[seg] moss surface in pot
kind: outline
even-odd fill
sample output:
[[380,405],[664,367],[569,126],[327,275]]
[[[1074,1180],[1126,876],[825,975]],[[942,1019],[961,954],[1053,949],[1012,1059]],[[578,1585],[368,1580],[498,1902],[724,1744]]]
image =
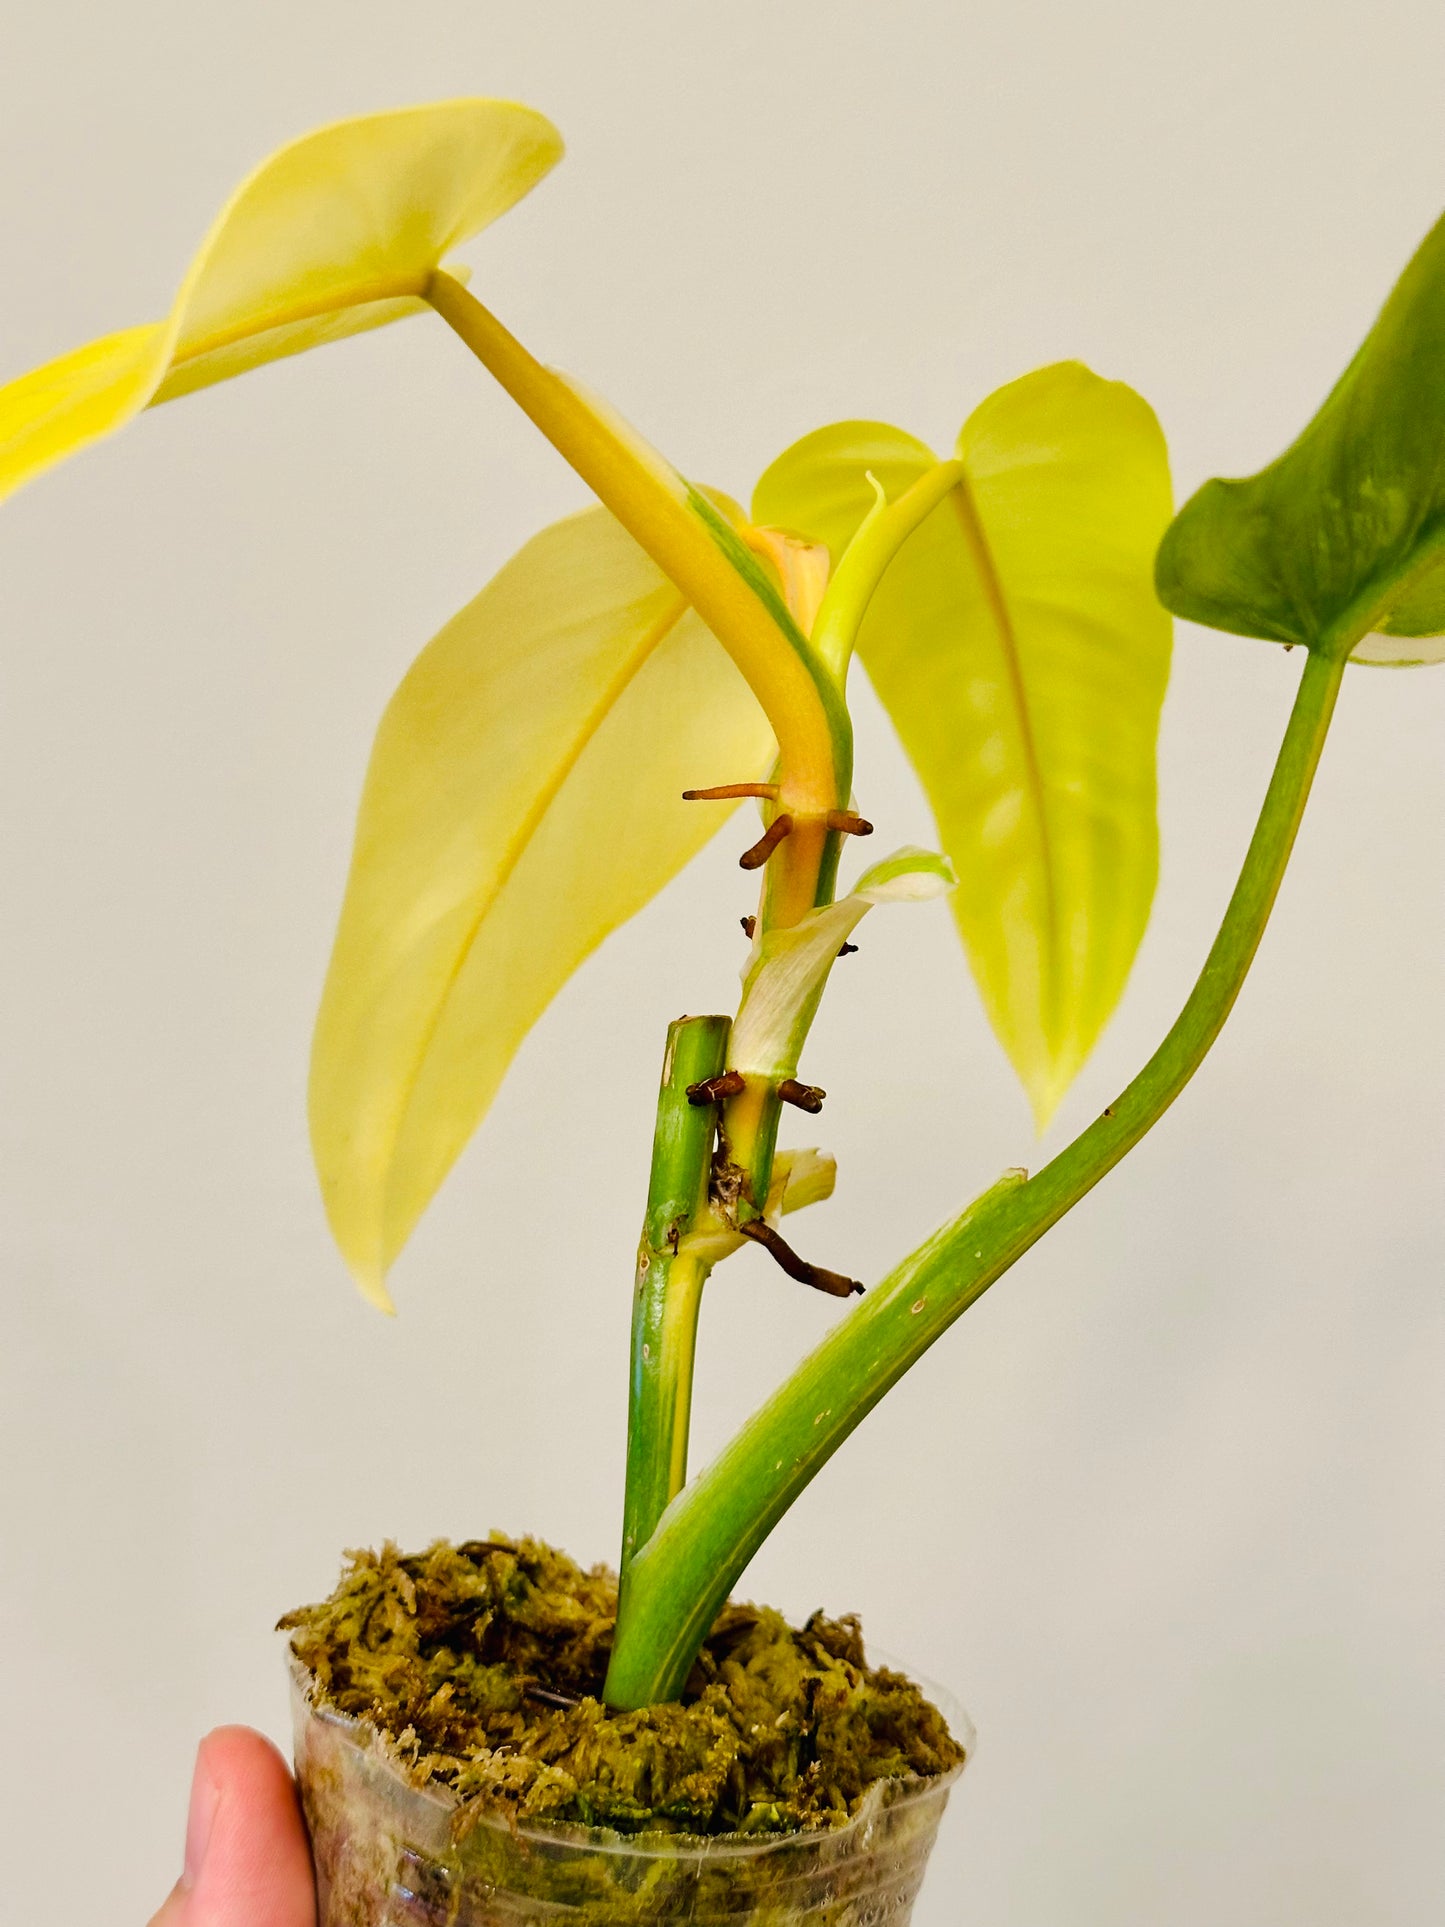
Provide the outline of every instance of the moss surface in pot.
[[585,1572],[549,1546],[499,1537],[404,1557],[393,1547],[354,1555],[333,1597],[285,1616],[296,1664],[297,1756],[328,1921],[379,1920],[408,1892],[420,1907],[484,1921],[498,1894],[514,1902],[587,1907],[597,1919],[750,1918],[764,1909],[837,1908],[869,1906],[877,1919],[905,1919],[949,1789],[966,1755],[941,1712],[902,1674],[867,1665],[857,1621],[814,1615],[798,1629],[770,1610],[734,1604],[718,1616],[678,1700],[628,1713],[609,1710],[603,1696],[616,1610],[616,1577],[604,1567]]
[[[908,1688],[867,1673],[846,1620],[786,1633],[775,1616],[726,1604],[752,1556],[820,1468],[940,1336],[1152,1128],[1198,1068],[1232,1007],[1268,921],[1349,664],[1441,660],[1445,635],[1445,227],[1412,260],[1370,334],[1307,428],[1276,463],[1245,482],[1209,482],[1173,520],[1165,442],[1148,403],[1121,383],[1065,361],[1020,376],[974,406],[949,453],[874,420],[844,420],[795,441],[765,469],[748,507],[687,480],[590,391],[540,363],[447,265],[452,250],[518,202],[553,167],[561,139],[538,112],[485,98],[373,115],[311,133],[244,183],[207,237],[166,320],[108,336],[0,390],[0,492],[155,403],[349,334],[416,314],[438,317],[597,495],[599,505],[536,536],[421,652],[384,714],[364,787],[350,878],[316,1031],[309,1110],[325,1206],[340,1249],[367,1297],[389,1310],[386,1277],[548,1001],[604,937],[661,890],[741,802],[762,820],[747,831],[739,865],[762,887],[743,919],[742,990],[734,1013],[677,1018],[668,1030],[632,1297],[626,1479],[616,1600],[530,1541],[388,1554],[353,1567],[339,1602],[293,1627],[316,1672],[302,1778],[315,1816],[343,1757],[410,1798],[422,1832],[444,1814],[435,1894],[401,1887],[377,1906],[459,1921],[471,1903],[445,1855],[521,1841],[545,1859],[571,1829],[728,1826],[827,1861],[833,1847],[923,1805],[878,1789],[946,1786],[956,1761]],[[1254,835],[1200,978],[1153,1056],[1066,1147],[1033,1175],[1013,1168],[863,1294],[864,1285],[804,1254],[782,1222],[832,1193],[826,1152],[778,1145],[789,1108],[814,1116],[826,1094],[803,1076],[812,1019],[859,926],[878,907],[946,898],[998,1039],[1043,1123],[1087,1057],[1122,993],[1149,914],[1157,857],[1156,730],[1168,675],[1171,611],[1303,651],[1304,668]],[[710,1273],[748,1243],[840,1308],[825,1337],[704,1468],[689,1474],[688,1431],[699,1306]],[[850,852],[873,831],[855,796],[849,669],[856,654],[917,773],[938,829],[936,852],[909,846],[863,868]],[[711,1917],[696,1908],[702,1860],[667,1842],[581,1898],[598,1919]],[[741,1731],[750,1700],[727,1684],[774,1671],[779,1739]],[[906,1919],[795,1895],[767,1918]],[[597,1157],[610,1157],[605,1099],[580,1065],[566,1098],[598,1115]],[[541,1629],[566,1600],[581,1629],[542,1666]],[[735,905],[717,906],[717,941],[737,944]],[[343,1908],[344,1861],[322,1865]]]

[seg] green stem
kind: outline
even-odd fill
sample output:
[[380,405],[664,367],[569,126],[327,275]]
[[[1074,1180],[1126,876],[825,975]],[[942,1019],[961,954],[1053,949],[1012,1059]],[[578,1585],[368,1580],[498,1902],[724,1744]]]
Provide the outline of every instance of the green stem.
[[823,1342],[671,1506],[634,1564],[628,1615],[619,1621],[606,1691],[609,1704],[627,1709],[675,1697],[719,1607],[752,1555],[813,1476],[910,1365],[1145,1135],[1184,1088],[1221,1030],[1258,947],[1293,846],[1340,686],[1344,663],[1311,653],[1242,871],[1200,977],[1167,1037],[1126,1091],[1032,1180],[1013,1173],[903,1262]]
[[625,1587],[634,1552],[650,1537],[664,1509],[684,1483],[698,1307],[709,1266],[678,1246],[706,1208],[716,1117],[716,1106],[691,1104],[686,1090],[723,1070],[730,1026],[725,1016],[683,1017],[670,1025],[658,1100],[646,1216],[637,1261],[632,1333],[626,1485],[621,1573]]

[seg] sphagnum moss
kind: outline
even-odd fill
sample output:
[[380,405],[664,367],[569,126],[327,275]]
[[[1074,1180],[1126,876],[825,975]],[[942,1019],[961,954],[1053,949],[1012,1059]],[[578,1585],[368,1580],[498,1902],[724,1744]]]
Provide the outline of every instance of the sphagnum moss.
[[616,1575],[601,1566],[588,1571],[538,1540],[496,1537],[407,1556],[394,1548],[354,1553],[333,1596],[280,1621],[312,1678],[315,1703],[374,1724],[415,1783],[449,1787],[468,1805],[529,1820],[602,1826],[625,1833],[752,1834],[833,1828],[848,1822],[874,1783],[947,1773],[964,1757],[941,1715],[910,1680],[866,1663],[858,1622],[815,1614],[799,1629],[770,1609],[730,1603],[712,1627],[679,1702],[615,1714],[601,1700],[616,1612]]

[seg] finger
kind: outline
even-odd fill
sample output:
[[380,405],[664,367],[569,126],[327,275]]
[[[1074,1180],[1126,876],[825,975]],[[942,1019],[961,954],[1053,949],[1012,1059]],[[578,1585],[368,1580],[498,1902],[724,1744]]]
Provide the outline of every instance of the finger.
[[293,1782],[281,1755],[260,1735],[243,1727],[225,1727],[207,1736],[199,1750],[193,1779],[183,1875],[150,1927],[315,1927],[314,1879],[309,1849]]

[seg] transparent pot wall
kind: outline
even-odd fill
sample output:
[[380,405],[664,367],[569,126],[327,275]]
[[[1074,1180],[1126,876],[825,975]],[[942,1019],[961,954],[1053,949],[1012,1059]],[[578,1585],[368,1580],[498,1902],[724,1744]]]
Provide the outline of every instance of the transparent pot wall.
[[[615,1927],[683,1922],[699,1927],[906,1927],[956,1771],[932,1781],[882,1782],[850,1824],[838,1830],[755,1841],[657,1836],[639,1840],[577,1827],[526,1828],[487,1818],[458,1829],[455,1799],[409,1786],[382,1754],[368,1728],[349,1718],[311,1707],[301,1678],[294,1696],[297,1772],[318,1871],[319,1927],[513,1927],[542,1922]],[[957,1738],[971,1749],[972,1732],[949,1708]]]

